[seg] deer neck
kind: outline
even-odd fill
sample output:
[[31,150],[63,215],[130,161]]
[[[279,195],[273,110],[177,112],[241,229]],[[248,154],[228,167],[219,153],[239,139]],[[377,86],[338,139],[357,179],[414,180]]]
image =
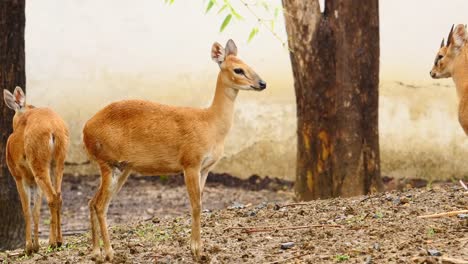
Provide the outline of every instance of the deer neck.
[[461,99],[465,96],[468,96],[468,53],[466,49],[463,49],[462,54],[458,55],[460,56],[459,60],[454,67],[454,70],[452,74],[452,78],[456,86],[458,98]]
[[216,135],[222,139],[226,136],[230,129],[232,125],[234,110],[235,99],[237,98],[238,90],[228,86],[221,71],[218,76],[215,94],[211,106],[207,109],[214,122],[214,127],[216,131]]

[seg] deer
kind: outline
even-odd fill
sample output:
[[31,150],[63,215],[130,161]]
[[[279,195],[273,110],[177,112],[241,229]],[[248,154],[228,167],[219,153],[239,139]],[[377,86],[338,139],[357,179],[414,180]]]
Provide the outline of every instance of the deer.
[[[37,108],[32,105],[26,104],[25,94],[20,87],[16,87],[13,92],[3,89],[4,101],[7,107],[15,111],[13,119],[13,132],[8,138],[6,146],[6,160],[7,166],[15,181],[21,204],[25,223],[25,253],[28,255],[39,252],[39,223],[40,211],[43,195],[45,195],[49,208],[51,217],[49,239],[50,248],[62,247],[63,241],[61,227],[61,209],[62,205],[61,186],[69,139],[68,127],[59,115],[49,108]],[[31,213],[34,223],[34,240],[32,240],[31,225]],[[34,208],[31,212],[31,192],[34,192]]]
[[454,24],[452,26],[447,39],[447,44],[445,44],[444,38],[441,43],[435,59],[434,64],[430,72],[430,76],[435,79],[444,78],[452,78],[456,87],[458,99],[458,120],[466,135],[468,135],[468,48],[465,44],[468,37],[466,25],[459,24],[454,29]]
[[95,260],[101,256],[98,232],[100,230],[103,242],[105,260],[112,261],[114,252],[111,246],[108,232],[107,213],[110,201],[120,190],[132,171],[144,175],[171,175],[183,173],[191,207],[191,232],[190,249],[195,260],[199,260],[202,250],[200,217],[202,205],[201,198],[208,174],[223,154],[224,141],[233,123],[234,105],[239,90],[263,91],[267,85],[254,70],[237,57],[237,47],[233,40],[229,40],[224,48],[217,41],[212,45],[211,56],[220,69],[217,79],[215,94],[210,106],[206,108],[171,106],[144,100],[125,100],[112,103],[95,114],[85,125],[83,131],[83,139],[89,158],[97,164],[100,170],[101,184],[95,195],[89,202],[92,241],[91,258]]

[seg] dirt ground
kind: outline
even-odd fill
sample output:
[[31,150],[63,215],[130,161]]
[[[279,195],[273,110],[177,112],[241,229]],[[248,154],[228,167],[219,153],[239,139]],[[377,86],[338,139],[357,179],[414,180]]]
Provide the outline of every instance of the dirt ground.
[[[368,196],[323,200],[294,204],[290,183],[271,180],[264,181],[255,176],[246,182],[238,181],[222,176],[211,179],[204,193],[204,211],[202,215],[202,238],[204,242],[203,263],[424,263],[468,263],[468,219],[466,215],[427,219],[417,218],[421,215],[456,210],[468,209],[468,196],[459,184],[435,184],[421,188],[414,188],[404,191],[391,191]],[[132,177],[112,203],[108,216],[111,229],[111,241],[116,253],[114,263],[193,263],[188,244],[190,234],[190,221],[188,200],[181,178]],[[41,236],[44,237],[39,254],[24,257],[21,249],[9,252],[0,253],[0,262],[31,263],[94,263],[88,258],[89,242],[87,202],[99,184],[97,177],[77,177],[67,176],[64,185],[63,229],[66,235],[65,246],[60,250],[47,250],[48,212],[42,212]]]

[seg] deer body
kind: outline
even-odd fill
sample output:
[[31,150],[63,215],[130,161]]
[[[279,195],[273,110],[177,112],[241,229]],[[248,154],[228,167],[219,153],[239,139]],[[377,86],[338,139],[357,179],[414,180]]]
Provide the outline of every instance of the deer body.
[[[24,94],[18,86],[14,91],[14,95],[4,89],[4,98],[7,106],[16,111],[13,121],[13,132],[8,139],[6,149],[6,159],[7,165],[16,183],[22,205],[26,228],[26,254],[39,251],[38,230],[39,215],[42,199],[42,194],[45,194],[49,207],[51,215],[49,242],[50,247],[62,246],[61,219],[60,213],[62,204],[61,191],[61,184],[65,159],[68,146],[68,128],[61,118],[49,108],[37,108],[24,104]],[[34,224],[34,242],[31,237],[31,213],[30,207],[31,191],[35,191],[34,208],[32,213]]]
[[112,261],[113,253],[107,229],[106,213],[111,199],[122,187],[131,171],[149,175],[169,175],[183,172],[192,210],[192,219],[191,250],[197,260],[201,255],[201,225],[200,221],[201,207],[201,197],[208,173],[222,156],[224,145],[224,140],[232,125],[235,100],[239,90],[263,90],[267,86],[252,69],[237,58],[237,48],[231,39],[223,49],[217,42],[212,47],[212,59],[218,63],[221,70],[218,76],[215,95],[211,106],[205,109],[169,106],[142,100],[128,100],[112,103],[97,113],[86,124],[83,131],[83,140],[89,156],[97,163],[101,171],[101,186],[89,204],[91,217],[92,237],[92,258],[97,259],[100,254],[98,231],[100,229],[104,244],[105,258]]
[[468,48],[466,44],[468,36],[465,25],[458,24],[454,29],[453,25],[452,28],[447,39],[447,45],[444,45],[444,39],[442,42],[439,50],[436,56],[433,67],[430,73],[431,77],[436,79],[441,78],[452,78],[456,86],[458,98],[458,116],[459,122],[467,135],[468,135]]

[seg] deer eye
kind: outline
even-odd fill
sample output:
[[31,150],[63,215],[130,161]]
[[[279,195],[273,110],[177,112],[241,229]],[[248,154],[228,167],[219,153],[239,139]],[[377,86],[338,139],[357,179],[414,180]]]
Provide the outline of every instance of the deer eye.
[[443,57],[443,55],[438,55],[436,58],[435,62],[434,63],[436,66],[437,64]]
[[238,68],[234,69],[234,71],[235,73],[240,75],[244,75],[244,70],[240,68]]

